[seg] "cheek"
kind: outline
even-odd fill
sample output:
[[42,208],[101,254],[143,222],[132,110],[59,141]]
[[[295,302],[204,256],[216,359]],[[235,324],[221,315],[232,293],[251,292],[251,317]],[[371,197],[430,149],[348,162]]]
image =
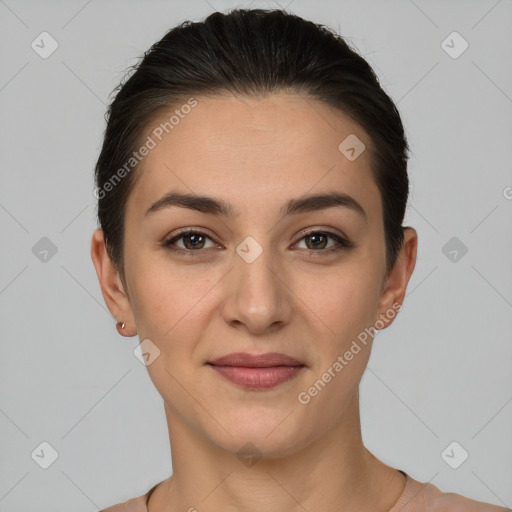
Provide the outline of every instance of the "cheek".
[[[316,331],[315,342],[315,351],[318,357],[311,369],[311,377],[302,390],[302,398],[310,399],[309,407],[316,413],[309,415],[307,420],[321,416],[325,425],[331,424],[339,420],[357,389],[370,357],[373,336],[370,328],[375,321],[376,307],[379,296],[377,284],[378,276],[365,265],[354,265],[349,268],[347,267],[322,279],[321,286],[325,291],[320,291],[318,278],[314,286],[308,282],[304,290],[308,298],[307,304],[322,320]],[[311,428],[315,428],[315,422],[311,419]],[[309,316],[313,322],[315,314]]]
[[[211,277],[211,273],[202,272],[197,269],[193,270],[192,266],[187,270],[178,272],[174,266],[163,264],[155,259],[149,264],[144,265],[140,264],[133,265],[133,282],[129,285],[132,293],[132,306],[141,339],[149,338],[160,344],[166,343],[169,347],[169,340],[173,340],[172,346],[186,346],[188,340],[193,340],[203,328],[208,316],[207,312],[209,292],[217,281]],[[209,275],[211,278],[203,278],[202,275]]]
[[317,315],[326,334],[324,338],[328,343],[348,341],[346,337],[356,335],[374,322],[379,298],[380,274],[375,270],[379,268],[377,263],[364,256],[358,256],[347,260],[346,264],[330,268],[321,273],[309,274],[303,273],[301,277],[302,282],[300,295],[313,313]]

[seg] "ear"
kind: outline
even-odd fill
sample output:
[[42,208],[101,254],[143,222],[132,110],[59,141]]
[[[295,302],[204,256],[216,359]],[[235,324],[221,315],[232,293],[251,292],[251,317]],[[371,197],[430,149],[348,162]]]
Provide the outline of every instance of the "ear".
[[124,329],[118,328],[118,332],[124,336],[135,336],[137,332],[132,309],[117,268],[113,263],[107,251],[102,229],[96,229],[93,234],[91,245],[91,255],[96,271],[104,300],[108,308],[117,322],[125,323]]
[[379,318],[375,320],[377,325],[385,325],[377,328],[381,329],[390,325],[395,317],[398,310],[400,310],[405,296],[407,286],[415,266],[416,262],[418,239],[417,233],[415,229],[411,227],[405,227],[403,244],[393,268],[383,283],[382,291],[378,306]]

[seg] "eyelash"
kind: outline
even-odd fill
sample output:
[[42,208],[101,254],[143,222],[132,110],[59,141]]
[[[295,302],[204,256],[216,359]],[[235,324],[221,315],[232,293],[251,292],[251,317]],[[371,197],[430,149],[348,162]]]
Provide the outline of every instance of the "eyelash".
[[[330,254],[345,249],[349,249],[353,247],[352,243],[336,234],[328,231],[320,230],[310,230],[302,233],[303,237],[299,239],[298,243],[307,237],[317,234],[322,234],[336,241],[337,245],[333,248],[316,250],[312,249],[308,250],[314,254]],[[189,230],[183,231],[169,239],[165,240],[162,245],[168,250],[175,253],[181,253],[187,255],[196,256],[205,249],[190,250],[172,247],[173,244],[185,236],[194,234],[203,236],[213,241],[215,241],[205,233],[197,230]]]

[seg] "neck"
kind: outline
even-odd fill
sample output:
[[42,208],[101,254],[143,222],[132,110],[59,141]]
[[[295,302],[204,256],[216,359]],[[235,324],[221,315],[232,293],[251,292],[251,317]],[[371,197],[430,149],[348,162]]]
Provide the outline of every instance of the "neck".
[[245,463],[234,453],[221,448],[188,427],[166,406],[166,413],[170,436],[173,467],[173,476],[161,484],[152,495],[150,512],[171,512],[177,510],[211,512],[220,510],[246,512],[303,512],[307,510],[339,511],[341,502],[345,512],[379,511],[386,512],[396,503],[405,485],[403,475],[374,457],[363,445],[361,436],[358,393],[356,392],[340,420],[332,430],[289,455],[278,458],[244,459]]

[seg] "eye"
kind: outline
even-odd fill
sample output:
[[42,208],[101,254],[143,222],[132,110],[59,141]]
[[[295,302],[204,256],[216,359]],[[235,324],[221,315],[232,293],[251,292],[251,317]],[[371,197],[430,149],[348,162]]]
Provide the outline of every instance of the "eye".
[[[316,231],[311,231],[305,232],[303,238],[300,240],[306,240],[306,248],[314,252],[321,252],[330,253],[338,250],[351,248],[352,244],[347,240],[340,236],[331,232],[318,230]],[[328,240],[329,239],[334,240],[334,244],[330,246],[326,245]]]
[[[169,251],[178,252],[182,252],[190,254],[202,252],[200,250],[219,246],[210,237],[201,231],[189,229],[178,234],[164,241],[162,245]],[[301,240],[306,240],[306,249],[316,253],[331,253],[343,249],[353,248],[353,244],[344,238],[332,232],[316,230],[318,231],[304,231],[303,236]],[[326,244],[329,239],[333,240],[334,244],[330,246]],[[207,239],[213,244],[209,247],[205,246]],[[184,245],[180,246],[176,243],[182,240]]]
[[[175,236],[163,242],[163,246],[170,251],[182,251],[190,253],[195,252],[199,252],[200,249],[209,248],[204,246],[207,239],[213,243],[210,247],[214,247],[217,245],[211,238],[201,231],[189,230],[182,232]],[[176,244],[176,242],[183,239],[183,246],[172,247]]]

